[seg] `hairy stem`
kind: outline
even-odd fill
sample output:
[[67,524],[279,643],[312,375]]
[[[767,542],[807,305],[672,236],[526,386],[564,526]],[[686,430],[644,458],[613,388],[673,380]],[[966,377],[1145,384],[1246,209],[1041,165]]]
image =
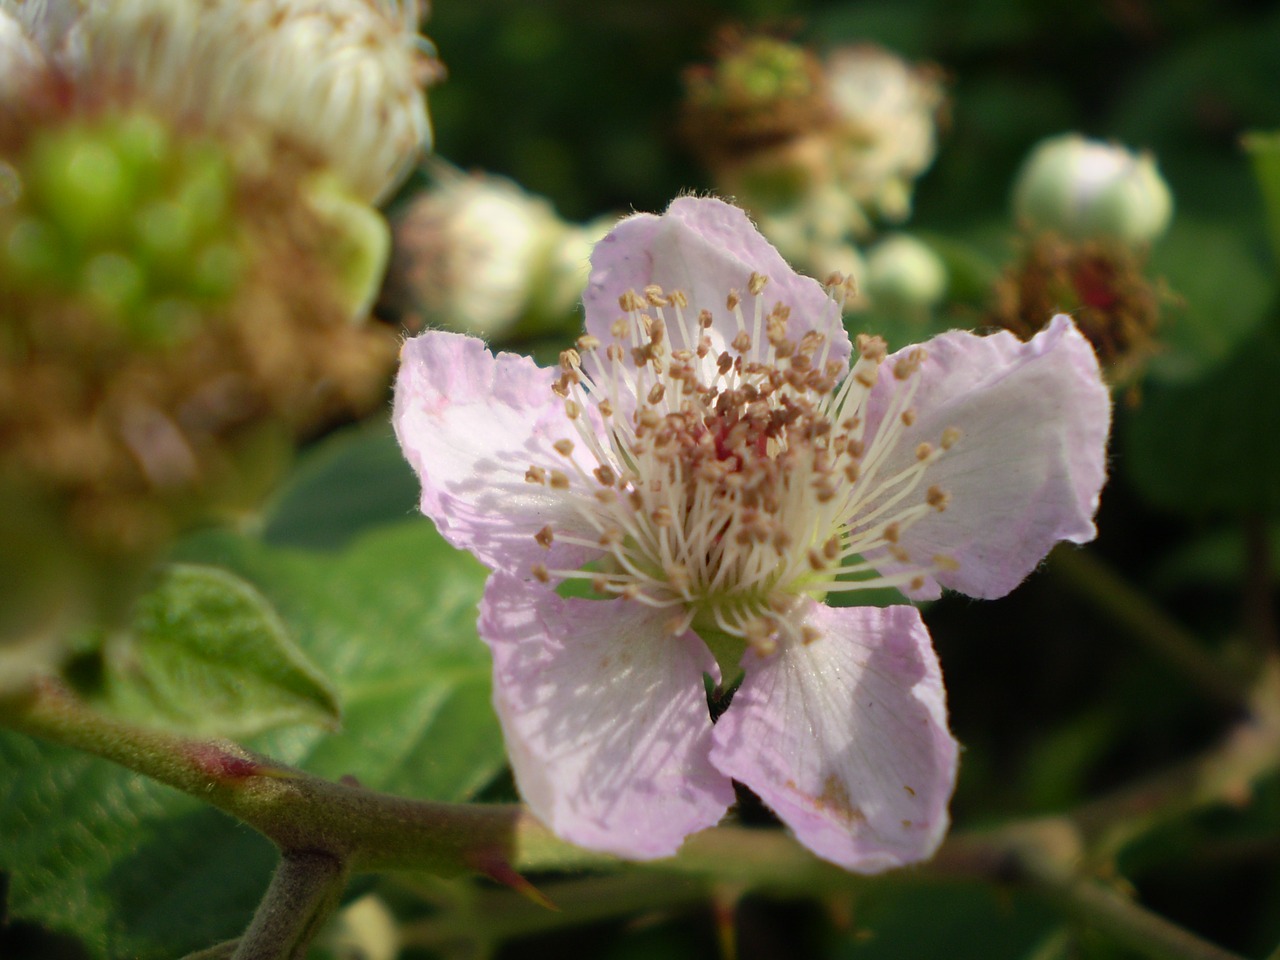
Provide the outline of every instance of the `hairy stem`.
[[247,931],[241,938],[231,960],[304,960],[311,941],[338,904],[345,886],[347,874],[344,863],[329,854],[307,851],[285,851],[264,897]]
[[[22,696],[0,699],[0,721],[18,730],[101,756],[211,803],[262,832],[286,853],[261,910],[233,955],[236,960],[277,960],[301,955],[285,952],[308,939],[340,890],[345,871],[419,870],[444,876],[478,871],[520,889],[523,882],[515,871],[617,869],[620,861],[574,847],[555,838],[520,806],[447,804],[406,800],[345,783],[334,783],[279,765],[232,744],[198,741],[133,726],[92,712],[58,684],[49,680]],[[729,883],[737,888],[795,894],[854,891],[869,885],[977,880],[1026,886],[1155,960],[1223,960],[1232,956],[1103,886],[1083,872],[1086,836],[1108,820],[1095,810],[1093,822],[1066,817],[1013,823],[987,833],[953,833],[930,863],[874,879],[850,874],[815,857],[780,831],[721,826],[690,837],[677,856],[632,868],[670,884],[676,876],[686,887],[675,900],[690,894],[689,883],[707,890]],[[1280,743],[1269,723],[1266,737],[1246,738],[1237,749],[1264,755],[1273,768]],[[1121,803],[1108,813],[1115,817],[1140,816],[1144,808]],[[1212,789],[1194,794],[1199,803],[1212,800]],[[1229,786],[1240,781],[1209,778],[1209,783]],[[1185,791],[1181,780],[1165,786]]]

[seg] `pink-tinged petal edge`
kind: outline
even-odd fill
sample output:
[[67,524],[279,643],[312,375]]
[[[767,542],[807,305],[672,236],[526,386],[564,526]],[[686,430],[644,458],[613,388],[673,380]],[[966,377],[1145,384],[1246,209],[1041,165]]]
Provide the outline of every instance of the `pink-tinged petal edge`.
[[789,644],[767,658],[748,650],[743,659],[745,677],[728,710],[714,727],[711,759],[718,769],[753,789],[805,846],[823,858],[856,872],[874,873],[929,858],[941,842],[949,822],[947,810],[957,771],[958,746],[947,729],[945,695],[939,666],[920,613],[910,606],[831,608],[809,600],[806,618],[822,635],[810,644]]
[[[769,278],[760,296],[766,314],[779,302],[791,309],[788,331],[794,340],[813,329],[830,337],[829,358],[846,364],[851,352],[850,340],[843,326],[840,309],[818,282],[795,272],[739,208],[718,199],[686,196],[673,201],[664,215],[638,214],[621,221],[592,251],[591,274],[583,297],[587,331],[607,344],[611,339],[610,326],[622,313],[617,299],[628,290],[642,291],[648,284],[657,284],[666,291],[682,290],[691,301],[686,315],[692,320],[702,308],[712,311],[717,352],[737,335],[736,323],[724,304],[731,289],[741,294],[743,315],[751,322],[756,299],[746,288],[752,271]],[[675,332],[671,340],[676,347],[695,346],[681,342]],[[753,344],[753,354],[768,344]]]
[[[918,414],[913,425],[905,430],[882,474],[887,476],[910,465],[919,442],[937,443],[948,426],[961,430],[959,442],[930,467],[923,483],[940,487],[951,499],[943,512],[932,512],[902,535],[900,544],[914,560],[944,554],[958,561],[958,570],[941,572],[913,597],[937,596],[937,584],[978,598],[993,599],[1012,591],[1040,562],[1057,541],[1087,542],[1097,534],[1093,521],[1106,475],[1111,401],[1093,349],[1068,316],[1059,315],[1028,343],[1005,331],[985,337],[955,330],[925,342],[921,382],[912,404]],[[901,384],[889,374],[897,354],[888,358],[869,414],[872,422]],[[886,573],[896,565],[883,557]]]
[[554,543],[549,551],[536,543],[533,536],[547,523],[560,532],[577,530],[583,523],[566,501],[544,486],[529,483],[524,476],[531,464],[555,469],[566,462],[551,446],[557,439],[578,437],[563,409],[563,401],[551,392],[553,373],[527,358],[507,353],[492,354],[480,340],[454,333],[430,331],[404,343],[395,389],[393,422],[400,445],[422,484],[420,507],[450,543],[475,554],[486,566],[528,574],[534,562],[562,568],[576,568],[594,555],[582,549]]
[[633,859],[651,859],[674,854],[687,835],[717,823],[734,798],[731,782],[708,762],[711,727],[703,685],[703,673],[719,677],[714,659],[693,633],[672,637],[664,630],[669,614],[633,602],[563,599],[546,587],[499,573],[492,575],[481,604],[479,631],[494,656],[494,699],[520,793],[535,815],[560,837],[579,845]]

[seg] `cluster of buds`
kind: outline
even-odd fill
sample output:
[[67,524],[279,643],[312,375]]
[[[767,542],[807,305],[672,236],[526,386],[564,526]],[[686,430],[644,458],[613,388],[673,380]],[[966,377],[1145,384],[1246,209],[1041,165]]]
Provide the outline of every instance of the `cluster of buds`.
[[154,553],[179,529],[250,505],[264,491],[297,439],[338,418],[359,414],[382,400],[395,353],[394,333],[367,320],[390,246],[387,224],[371,204],[394,188],[426,142],[428,125],[421,85],[434,64],[417,33],[417,3],[394,0],[218,0],[190,5],[161,0],[0,0],[0,319],[0,492],[9,518],[0,523],[0,569],[12,585],[0,616],[0,672],[15,674],[2,659],[79,620],[118,616]]
[[1113,384],[1131,380],[1155,348],[1161,301],[1160,289],[1145,275],[1149,246],[1168,228],[1173,208],[1170,191],[1149,154],[1136,154],[1122,146],[1070,134],[1048,138],[1033,149],[1016,178],[1013,193],[1014,212],[1021,233],[1019,257],[996,282],[989,319],[1026,339],[1038,331],[1054,312],[1069,312],[1094,347]]
[[748,209],[784,255],[820,274],[839,259],[846,274],[854,244],[871,236],[878,221],[900,222],[910,216],[913,181],[929,167],[935,155],[937,122],[946,100],[938,68],[913,65],[871,43],[839,48],[821,57],[801,46],[779,39],[731,31],[720,36],[715,62],[686,71],[683,129],[686,140],[710,170],[718,188]]
[[577,306],[587,280],[591,247],[612,227],[614,218],[606,216],[582,226],[561,220],[548,200],[531,194],[509,179],[482,173],[465,174],[437,159],[427,168],[434,182],[394,218],[394,251],[381,306],[412,331],[441,326],[491,340],[530,338],[572,330],[578,326]]

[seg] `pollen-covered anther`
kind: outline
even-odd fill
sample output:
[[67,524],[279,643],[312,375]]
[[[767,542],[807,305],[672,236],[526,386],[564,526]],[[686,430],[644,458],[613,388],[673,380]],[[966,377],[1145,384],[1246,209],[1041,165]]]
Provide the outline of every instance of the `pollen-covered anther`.
[[757,617],[746,624],[743,631],[746,642],[761,656],[767,656],[776,652],[777,646],[775,635],[777,627],[776,622],[767,617]]
[[561,456],[568,457],[572,455],[574,448],[573,442],[566,438],[558,440],[553,443],[553,447]]
[[535,541],[544,548],[550,548],[554,538],[552,528],[548,525],[537,532],[534,537]]
[[887,543],[894,544],[898,543],[900,538],[900,526],[896,521],[887,524],[882,533],[883,538]]
[[581,362],[581,356],[577,350],[570,348],[561,352],[559,356],[559,364],[562,370],[566,372],[575,372],[580,368]]
[[534,578],[540,582],[545,583],[550,583],[550,575],[545,565],[540,563],[532,564],[531,573]]
[[922,462],[929,459],[934,451],[932,445],[926,442],[922,442],[917,447],[915,453],[916,459]]
[[877,363],[882,362],[887,355],[887,344],[885,340],[878,336],[859,334],[856,340],[856,346],[862,359]]
[[601,416],[606,419],[612,417],[613,413],[613,409],[612,405],[607,399],[603,399],[597,404],[597,409]]
[[646,302],[652,306],[663,306],[667,305],[668,301],[660,285],[654,284],[650,284],[645,287],[643,292]]
[[669,508],[663,506],[654,509],[651,514],[650,518],[655,527],[662,528],[670,527],[673,522],[672,512]]
[[592,471],[593,475],[597,481],[606,487],[611,487],[615,485],[618,479],[616,473],[611,467],[606,464],[601,464]]
[[564,406],[565,412],[568,419],[573,420],[577,419],[581,413],[581,407],[577,402],[571,399],[566,399]]
[[732,348],[739,353],[744,355],[750,352],[752,344],[750,335],[744,330],[737,334],[731,343]]
[[737,290],[731,290],[726,298],[726,307],[731,313],[741,305],[741,296]]
[[925,358],[924,350],[916,348],[897,360],[894,365],[893,372],[896,379],[905,380],[919,370]]
[[651,404],[656,404],[662,401],[665,394],[665,385],[661,383],[656,383],[649,391],[647,395],[647,401]]
[[768,282],[768,277],[754,271],[750,276],[748,282],[748,290],[752,295],[757,296],[763,291]]
[[613,321],[610,327],[610,333],[616,339],[622,339],[627,336],[629,329],[629,325],[626,317],[619,317]]
[[923,589],[925,585],[925,578],[922,576],[915,576],[909,582],[909,589],[913,591],[919,591]]
[[944,451],[952,448],[962,435],[962,431],[955,427],[949,427],[943,430],[940,441],[940,445]]
[[640,310],[644,303],[636,292],[632,289],[628,289],[619,298],[619,305],[621,309],[628,313],[634,312]]
[[902,423],[906,426],[911,426],[916,422],[917,416],[916,412],[912,407],[902,411],[901,418]]
[[545,483],[547,478],[547,473],[544,468],[537,466],[530,466],[526,471],[524,475],[526,482],[541,484]]
[[581,353],[589,352],[596,349],[601,345],[601,340],[590,334],[582,334],[576,341],[576,348]]
[[564,472],[557,470],[552,470],[549,475],[550,486],[554,489],[563,490],[568,489],[570,485],[569,478]]
[[898,562],[904,564],[910,563],[910,555],[904,548],[897,544],[892,544],[888,549],[889,554]]
[[598,541],[600,545],[605,548],[610,548],[623,542],[625,535],[621,528],[613,526],[605,529],[601,534]]
[[802,644],[807,646],[820,639],[822,635],[819,630],[811,625],[804,625],[801,629],[800,634]]
[[935,485],[928,488],[926,495],[926,501],[929,506],[940,512],[945,510],[951,499],[949,494],[948,494],[938,486]]
[[815,548],[810,548],[808,552],[808,561],[812,570],[817,571],[822,571],[828,568],[830,562],[820,551]]

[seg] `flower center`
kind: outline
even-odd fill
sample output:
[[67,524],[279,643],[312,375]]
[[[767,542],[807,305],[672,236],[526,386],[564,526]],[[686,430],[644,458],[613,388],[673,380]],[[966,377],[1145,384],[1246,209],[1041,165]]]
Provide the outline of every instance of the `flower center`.
[[794,336],[795,320],[780,302],[766,313],[762,296],[768,278],[752,273],[746,285],[755,307],[748,319],[740,293],[731,290],[723,303],[738,331],[728,343],[707,308],[693,315],[686,294],[653,287],[623,295],[608,345],[587,334],[561,356],[561,374],[554,387],[585,448],[584,457],[567,438],[555,444],[568,469],[531,466],[526,477],[562,493],[595,536],[545,527],[536,537],[548,548],[554,540],[604,550],[604,559],[583,570],[533,569],[538,579],[587,579],[595,592],[671,609],[671,632],[718,630],[768,652],[783,638],[812,641],[811,631],[787,615],[800,597],[884,587],[923,588],[926,575],[955,564],[949,557],[913,558],[899,545],[903,533],[931,511],[945,509],[949,497],[937,485],[921,490],[928,467],[959,438],[958,430],[944,430],[936,445],[921,443],[909,465],[890,474],[883,468],[915,413],[911,406],[923,353],[917,350],[892,364],[892,375],[902,382],[881,412],[867,406],[887,354],[883,339],[859,336],[857,361],[842,380],[845,363],[830,358],[830,339],[812,328]]

